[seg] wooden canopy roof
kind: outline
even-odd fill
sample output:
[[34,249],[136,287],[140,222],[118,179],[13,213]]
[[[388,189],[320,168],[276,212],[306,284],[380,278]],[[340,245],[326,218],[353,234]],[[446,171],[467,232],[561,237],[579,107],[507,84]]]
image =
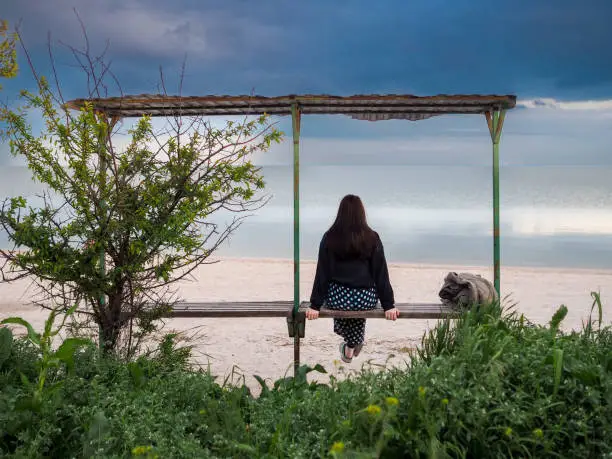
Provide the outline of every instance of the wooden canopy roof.
[[168,116],[211,116],[224,115],[228,116],[265,114],[274,115],[290,115],[292,106],[297,104],[302,114],[340,114],[356,119],[373,121],[395,119],[420,120],[443,114],[481,114],[494,111],[512,109],[516,104],[516,95],[448,95],[426,96],[402,95],[365,95],[343,96],[321,95],[291,95],[274,97],[213,95],[205,96],[176,96],[143,94],[95,99],[76,99],[67,103],[67,108],[80,109],[87,103],[93,104],[93,109],[113,117]]

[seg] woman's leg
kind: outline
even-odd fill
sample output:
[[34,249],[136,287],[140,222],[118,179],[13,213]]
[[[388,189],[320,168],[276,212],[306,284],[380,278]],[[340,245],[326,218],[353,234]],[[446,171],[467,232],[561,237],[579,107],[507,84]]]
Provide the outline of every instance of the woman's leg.
[[347,319],[333,319],[333,331],[340,336],[346,341],[347,330],[348,326],[347,322],[350,321]]
[[[327,300],[327,307],[331,309],[340,310],[350,310],[351,289],[334,283],[330,284]],[[333,318],[333,331],[341,337],[346,343],[348,339],[349,324],[351,319],[339,319]]]
[[[353,310],[371,310],[376,308],[378,301],[378,297],[375,289],[364,289],[357,291]],[[358,355],[365,340],[366,319],[352,319],[353,321],[350,332],[351,337],[351,341],[350,347],[356,348],[356,355]]]
[[343,319],[347,322],[344,329],[345,331],[345,340],[349,348],[353,349],[357,346],[363,344],[365,336],[365,319]]
[[[330,309],[343,310],[367,310],[376,308],[378,299],[375,289],[358,289],[350,288],[335,284],[331,284],[328,294],[327,304]],[[346,357],[351,358],[356,347],[361,348],[365,338],[365,319],[334,319],[334,332],[342,337],[346,344]]]

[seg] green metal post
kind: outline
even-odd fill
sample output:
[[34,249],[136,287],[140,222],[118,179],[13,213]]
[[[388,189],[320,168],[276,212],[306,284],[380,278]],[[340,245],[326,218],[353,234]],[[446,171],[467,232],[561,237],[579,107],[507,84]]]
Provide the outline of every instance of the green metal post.
[[502,110],[491,113],[487,112],[486,116],[490,132],[493,145],[493,223],[494,255],[494,285],[499,297],[501,298],[500,289],[500,280],[501,276],[500,263],[500,209],[499,170],[499,144],[506,111]]
[[[493,139],[493,219],[494,251],[494,285],[499,297],[500,291],[500,224],[499,191],[499,143]],[[495,112],[493,116],[493,127],[495,133],[496,131],[499,118],[499,112]]]
[[300,234],[299,203],[299,145],[301,112],[299,106],[295,103],[292,108],[293,146],[293,220],[294,232],[293,236],[294,248],[294,286],[293,313],[294,335],[294,376],[297,376],[298,369],[300,364],[300,340],[299,331],[298,314],[300,303]]

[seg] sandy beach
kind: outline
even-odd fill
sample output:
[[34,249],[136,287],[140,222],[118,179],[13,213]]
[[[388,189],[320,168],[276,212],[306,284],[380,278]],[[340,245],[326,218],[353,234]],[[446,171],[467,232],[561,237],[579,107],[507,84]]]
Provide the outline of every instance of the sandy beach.
[[[249,386],[255,387],[254,374],[273,380],[291,373],[293,354],[293,341],[288,337],[285,319],[173,319],[167,321],[164,331],[180,331],[193,336],[197,363],[210,366],[213,373],[222,377],[232,373],[245,375]],[[583,320],[588,317],[592,304],[591,291],[600,291],[604,307],[604,323],[609,323],[612,317],[609,298],[612,294],[612,271],[563,269],[502,267],[502,297],[509,296],[508,302],[518,302],[517,308],[533,322],[546,323],[559,305],[564,304],[570,309],[563,328],[567,330],[580,328]],[[291,260],[262,259],[227,259],[202,267],[194,274],[194,280],[180,284],[180,297],[186,301],[291,300],[293,292],[293,266]],[[371,365],[402,365],[410,349],[417,346],[424,331],[434,325],[436,321],[418,320],[400,320],[394,323],[383,320],[370,320],[367,325],[366,345],[359,359],[354,360],[349,369],[339,363],[338,349],[339,337],[333,334],[331,319],[322,319],[307,322],[306,337],[302,342],[302,362],[310,364],[320,363],[332,374],[341,377],[369,361]],[[478,273],[492,280],[492,269],[486,267],[389,264],[390,276],[398,302],[435,302],[444,277],[450,271]],[[28,304],[29,284],[24,281],[12,284],[0,283],[0,318],[18,315],[31,322],[37,329],[41,328],[48,313]],[[314,260],[301,263],[301,298],[308,300],[316,266]]]

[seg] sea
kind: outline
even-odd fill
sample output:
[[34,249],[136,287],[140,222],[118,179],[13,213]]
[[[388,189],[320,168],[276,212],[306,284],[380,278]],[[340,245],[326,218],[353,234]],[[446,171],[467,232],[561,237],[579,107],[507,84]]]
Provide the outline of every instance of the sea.
[[[303,165],[300,170],[300,250],[302,259],[315,259],[322,234],[333,222],[340,199],[347,193],[360,195],[364,203],[370,224],[382,237],[388,262],[451,264],[486,266],[492,264],[493,252],[492,173],[490,167],[450,165]],[[612,269],[612,166],[502,166],[500,172],[501,265],[543,267]],[[293,167],[285,165],[262,166],[266,187],[264,194],[268,200],[264,207],[251,213],[218,251],[219,256],[255,258],[291,258],[293,254]],[[27,168],[20,166],[0,167],[0,197],[35,196],[43,187],[32,182]],[[213,220],[221,225],[228,223],[233,214],[218,214]],[[0,234],[0,245],[7,246],[6,234]]]

